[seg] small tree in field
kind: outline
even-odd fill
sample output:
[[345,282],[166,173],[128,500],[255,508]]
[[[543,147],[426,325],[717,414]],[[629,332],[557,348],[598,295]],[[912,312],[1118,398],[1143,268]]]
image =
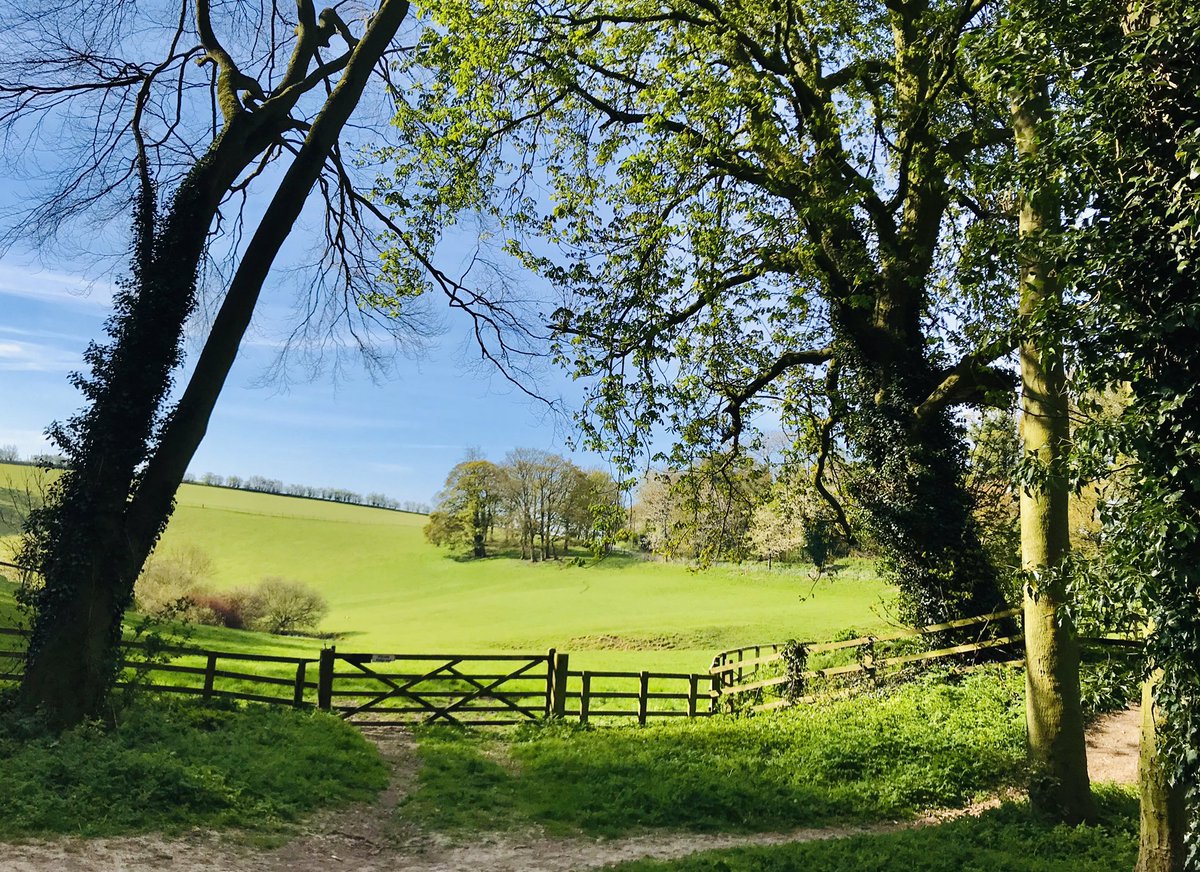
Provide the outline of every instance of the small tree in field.
[[804,531],[801,525],[775,501],[769,501],[758,506],[753,513],[749,535],[750,545],[756,555],[767,560],[769,568],[777,560],[801,547],[804,542]]
[[254,591],[244,607],[244,615],[252,629],[278,634],[315,631],[329,611],[329,605],[320,593],[302,582],[274,576],[264,578]]
[[466,535],[466,529],[461,519],[458,515],[436,510],[429,514],[429,518],[422,530],[427,541],[436,546],[452,546],[462,541]]
[[432,513],[425,529],[426,538],[435,545],[468,545],[473,556],[478,558],[487,556],[486,547],[502,503],[505,484],[505,472],[499,467],[484,459],[470,459],[456,465],[448,475],[444,486],[437,498],[437,510]]

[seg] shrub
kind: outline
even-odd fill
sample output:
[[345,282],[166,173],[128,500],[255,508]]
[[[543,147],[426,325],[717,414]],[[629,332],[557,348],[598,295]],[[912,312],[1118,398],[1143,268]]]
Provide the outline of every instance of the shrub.
[[150,617],[192,620],[201,623],[209,623],[197,602],[208,594],[207,583],[212,573],[212,561],[207,552],[193,545],[152,553],[135,584],[135,598],[137,610]]
[[318,591],[301,582],[273,576],[264,578],[256,588],[248,594],[242,604],[242,613],[248,626],[254,629],[277,634],[282,634],[315,630],[329,610],[328,603]]
[[255,587],[213,592],[207,585],[214,566],[208,554],[194,545],[152,554],[135,585],[136,609],[152,618],[185,621],[234,629],[250,629],[279,634],[314,631],[329,611],[328,603],[319,592],[302,582],[274,576],[266,577]]
[[231,629],[246,629],[250,624],[246,614],[246,596],[241,591],[193,594],[191,599],[195,607],[192,619],[199,623],[225,627]]

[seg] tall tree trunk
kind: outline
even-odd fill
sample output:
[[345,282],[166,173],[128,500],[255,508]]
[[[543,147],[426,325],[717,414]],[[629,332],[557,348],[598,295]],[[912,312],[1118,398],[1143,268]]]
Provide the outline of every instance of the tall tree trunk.
[[246,167],[290,124],[287,105],[280,110],[234,111],[212,146],[180,186],[159,226],[150,183],[145,182],[138,217],[133,276],[110,323],[111,347],[88,352],[94,376],[84,389],[91,406],[62,432],[70,441],[74,463],[45,508],[31,516],[26,554],[42,574],[21,697],[24,707],[39,710],[56,726],[66,726],[100,713],[118,670],[122,618],[131,601],[136,577],[170,517],[176,490],[198,445],[252,315],[262,284],[370,75],[408,12],[404,0],[383,0],[283,178],[244,254],[184,394],[159,434],[155,433],[179,358],[184,326],[195,302],[196,276],[210,227],[223,196]]
[[86,354],[94,373],[82,386],[91,406],[58,430],[55,436],[71,460],[71,468],[54,484],[47,504],[30,515],[22,560],[41,574],[21,696],[25,709],[40,709],[51,723],[64,726],[98,713],[117,673],[122,616],[131,602],[134,580],[165,523],[165,517],[144,539],[130,538],[125,518],[179,355],[184,326],[194,306],[196,277],[207,231],[225,189],[268,143],[239,117],[229,124],[176,192],[164,217],[159,218],[152,185],[144,180],[134,222],[135,240],[132,275],[121,288],[108,327],[114,343],[105,349],[93,345]]
[[1155,706],[1155,691],[1161,674],[1155,673],[1143,684],[1139,762],[1140,822],[1139,849],[1136,872],[1184,872],[1186,859],[1185,838],[1187,826],[1185,791],[1181,784],[1173,784],[1158,750],[1158,735],[1157,722],[1162,712]]
[[[1020,344],[1022,432],[1024,457],[1037,462],[1041,480],[1022,487],[1020,505],[1026,659],[1026,706],[1031,775],[1031,800],[1038,812],[1074,824],[1094,815],[1088,775],[1079,679],[1080,652],[1076,635],[1065,610],[1066,586],[1062,568],[1069,551],[1068,484],[1063,470],[1070,439],[1065,377],[1059,342],[1039,331]],[[1048,180],[1033,193],[1022,195],[1018,232],[1028,249],[1020,256],[1020,315],[1025,326],[1044,321],[1040,316],[1061,302],[1061,291],[1051,265],[1035,250],[1044,236],[1059,231],[1059,200],[1052,184]],[[1047,134],[1048,92],[1044,81],[1013,103],[1013,125],[1019,157],[1031,167]]]

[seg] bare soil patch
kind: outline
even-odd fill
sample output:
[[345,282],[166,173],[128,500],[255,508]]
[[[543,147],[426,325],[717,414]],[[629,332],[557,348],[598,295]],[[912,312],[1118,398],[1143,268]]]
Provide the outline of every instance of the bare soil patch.
[[1096,720],[1087,730],[1087,754],[1090,780],[1095,783],[1106,782],[1125,784],[1137,784],[1140,723],[1140,706],[1133,706],[1125,710],[1107,714]]

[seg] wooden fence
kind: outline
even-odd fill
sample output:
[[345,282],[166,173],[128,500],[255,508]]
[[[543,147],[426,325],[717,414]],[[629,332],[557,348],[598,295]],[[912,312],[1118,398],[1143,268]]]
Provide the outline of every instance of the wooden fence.
[[[992,633],[997,624],[1019,617],[1021,610],[1011,609],[982,616],[946,622],[925,627],[822,643],[795,642],[762,644],[719,651],[709,669],[720,704],[729,710],[767,711],[812,701],[813,697],[805,692],[818,683],[838,682],[844,685],[863,680],[877,681],[915,664],[939,661],[970,664],[980,660],[983,653],[987,662],[1021,663],[1023,635],[1013,634],[997,637]],[[976,627],[974,641],[930,649],[927,640]]]
[[[677,673],[570,670],[569,655],[551,648],[546,654],[396,654],[348,653],[325,647],[317,657],[286,657],[126,642],[129,665],[118,686],[138,686],[153,692],[313,708],[334,712],[353,724],[383,726],[442,723],[465,726],[510,725],[552,718],[573,718],[585,724],[598,719],[634,719],[642,725],[655,718],[698,717],[730,710],[761,712],[809,702],[814,685],[840,683],[847,694],[857,680],[880,681],[916,664],[943,662],[970,665],[981,661],[1020,664],[1022,635],[994,636],[996,625],[1020,615],[1016,609],[921,628],[824,643],[761,643],[719,652],[706,673]],[[0,627],[0,682],[19,680],[24,661],[23,630]],[[1091,648],[1130,650],[1138,644],[1126,638],[1085,639]],[[974,640],[930,649],[930,640],[973,628]]]
[[[126,650],[127,667],[117,685],[123,689],[135,684],[158,693],[198,696],[206,700],[227,699],[301,707],[314,704],[318,687],[309,666],[318,662],[317,658],[304,658],[209,650],[180,646],[153,645],[138,641],[127,641],[122,644]],[[0,661],[5,663],[0,680],[19,680],[25,657],[23,650],[6,645],[0,653]],[[25,638],[27,631],[11,628],[0,628],[0,636]]]
[[564,670],[565,677],[561,694],[562,702],[555,712],[563,717],[577,718],[585,724],[596,718],[636,718],[639,724],[644,724],[651,718],[704,716],[714,711],[711,678],[707,673],[674,673],[603,671],[578,671]]
[[[984,664],[1023,665],[1023,633],[995,636],[995,630],[1005,622],[1014,622],[1022,613],[1017,608],[972,618],[961,619],[915,629],[821,643],[788,642],[752,645],[718,652],[710,668],[713,684],[714,708],[762,712],[812,701],[814,697],[806,692],[818,684],[835,691],[840,683],[843,693],[851,693],[853,683],[865,681],[876,683],[899,674],[917,664],[945,663],[970,668]],[[1135,653],[1141,644],[1135,639],[1125,636],[1081,637],[1085,658],[1104,656],[1105,652],[1124,654]],[[930,640],[945,639],[948,634],[962,635],[962,631],[973,629],[974,640],[931,648]]]

